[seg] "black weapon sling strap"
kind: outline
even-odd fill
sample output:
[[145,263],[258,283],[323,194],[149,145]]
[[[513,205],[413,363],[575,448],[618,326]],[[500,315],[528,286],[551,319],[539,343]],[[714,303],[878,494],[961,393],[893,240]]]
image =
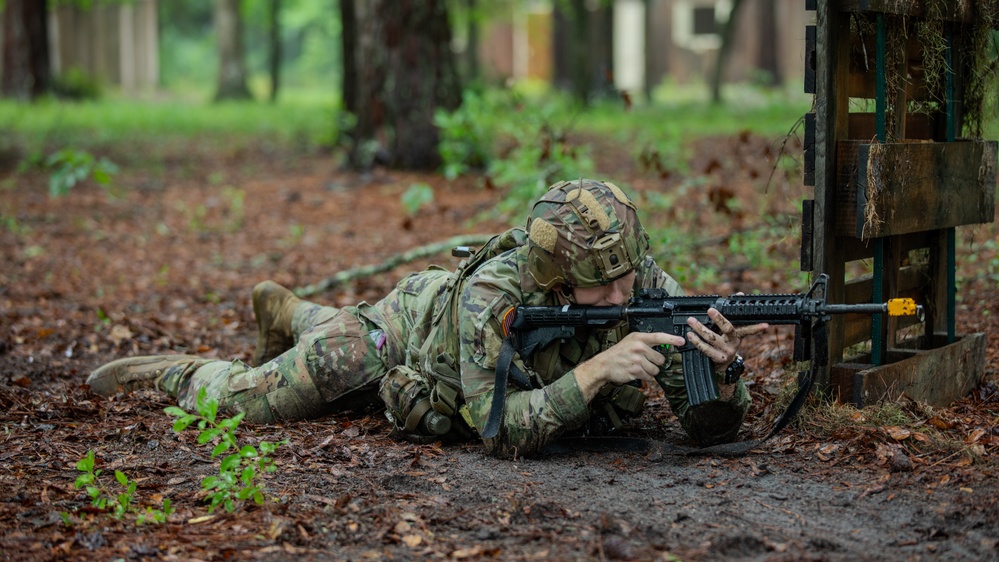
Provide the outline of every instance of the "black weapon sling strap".
[[508,335],[503,340],[498,356],[495,372],[495,381],[489,415],[480,436],[487,439],[497,437],[505,408],[506,393],[508,381],[511,381],[521,389],[528,390],[533,388],[529,378],[513,362],[516,351],[512,341],[512,337]]

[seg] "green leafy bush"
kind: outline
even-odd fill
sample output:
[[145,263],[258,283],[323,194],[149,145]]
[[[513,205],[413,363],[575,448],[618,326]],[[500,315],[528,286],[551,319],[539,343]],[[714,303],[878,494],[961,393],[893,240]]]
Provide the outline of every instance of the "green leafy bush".
[[450,113],[439,110],[434,121],[441,130],[440,154],[443,161],[443,171],[450,180],[473,169],[484,169],[487,183],[509,190],[498,207],[499,212],[519,211],[543,193],[552,184],[561,179],[592,176],[594,167],[587,148],[569,139],[580,110],[563,96],[552,95],[528,97],[511,90],[489,90],[482,94],[466,92],[461,107]]

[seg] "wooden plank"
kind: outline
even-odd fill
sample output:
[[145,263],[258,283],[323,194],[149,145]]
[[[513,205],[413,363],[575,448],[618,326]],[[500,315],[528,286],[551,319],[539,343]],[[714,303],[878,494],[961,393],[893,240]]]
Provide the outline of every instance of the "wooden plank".
[[[869,136],[865,141],[852,141],[840,140],[837,148],[838,184],[837,197],[838,211],[833,218],[835,223],[834,230],[837,236],[860,238],[855,236],[857,222],[858,195],[857,180],[859,172],[860,145],[871,142]],[[869,254],[873,257],[873,248]]]
[[[851,36],[850,72],[847,85],[850,98],[874,99],[876,95],[875,90],[876,73],[874,56],[876,51],[875,38],[872,33],[862,36],[855,31]],[[901,90],[889,95],[893,97],[897,95],[903,100],[897,104],[904,107],[904,101],[930,101],[939,99],[943,92],[938,92],[936,98],[929,92],[925,77],[923,46],[916,37],[909,37],[905,44],[905,56],[900,58],[900,67],[888,71],[903,78]]]
[[[908,265],[898,269],[897,289],[889,292],[887,298],[913,298],[918,304],[929,305],[924,297],[927,271],[925,267]],[[871,339],[872,315],[845,315],[844,345],[848,347]],[[845,303],[852,304],[872,302],[873,288],[873,275],[866,275],[849,281],[845,285]],[[919,323],[916,317],[903,317],[894,320],[889,326],[890,341],[894,342],[897,331]],[[900,239],[900,251],[906,252],[907,243]]]
[[[907,113],[905,122],[906,140],[936,140],[936,132],[938,125],[936,115],[921,113]],[[875,113],[858,113],[849,114],[849,139],[869,142],[875,137]]]
[[800,254],[800,271],[811,271],[813,266],[814,208],[814,200],[807,199],[802,201],[801,247]]
[[816,82],[816,27],[813,25],[807,25],[805,29],[805,54],[804,77],[804,93],[809,94],[815,94]]
[[[845,267],[843,245],[837,244],[835,233],[835,218],[838,204],[837,199],[838,171],[836,154],[839,140],[847,138],[849,103],[846,86],[849,69],[850,45],[850,15],[835,9],[835,0],[818,0],[816,14],[816,52],[821,54],[816,61],[816,94],[815,98],[816,132],[814,205],[813,276],[826,272],[831,277],[826,296],[830,302],[842,302]],[[830,363],[838,362],[842,358],[843,319],[833,319],[828,325],[828,346]],[[828,388],[829,378],[828,368],[823,368],[817,375],[816,386],[820,391]]]
[[859,145],[857,179],[857,221],[855,236],[865,239],[972,224],[991,223],[994,219],[995,209],[997,141],[962,141],[951,143],[896,143]]
[[815,182],[815,153],[816,149],[815,140],[815,112],[810,112],[805,114],[804,119],[803,156],[803,177],[802,181],[804,186],[814,186]]
[[[924,304],[919,297],[921,292],[925,288],[927,272],[926,267],[909,265],[899,268],[899,282],[897,294],[890,294],[888,298],[915,298],[918,304]],[[873,276],[865,275],[849,281],[845,284],[845,303],[851,304],[871,302],[873,291]]]
[[[914,17],[921,17],[926,15],[926,7],[929,2],[941,3],[938,0],[840,0],[836,3],[839,10],[849,12],[862,12],[881,13]],[[941,18],[945,21],[972,22],[974,18],[974,10],[971,2],[963,1],[961,2],[943,2],[940,11]]]
[[996,141],[967,141],[949,143],[901,143],[873,144],[844,141],[839,144],[840,205],[835,221],[837,236],[851,236],[865,240],[873,238],[972,224],[990,223],[994,219],[996,184]]
[[[944,407],[961,398],[978,385],[984,372],[986,337],[982,332],[961,337],[951,344],[924,350],[893,350],[890,358],[899,360],[880,366],[854,371],[850,395],[853,403],[859,407],[884,400],[895,401],[903,395],[934,406]],[[856,367],[836,364],[835,369],[841,369],[837,379],[842,380],[844,371],[848,372]],[[945,335],[937,334],[933,344],[938,345]]]

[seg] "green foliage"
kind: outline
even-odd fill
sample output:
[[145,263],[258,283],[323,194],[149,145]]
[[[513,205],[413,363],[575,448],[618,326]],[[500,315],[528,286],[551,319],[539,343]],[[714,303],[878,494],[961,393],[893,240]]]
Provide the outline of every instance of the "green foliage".
[[[91,500],[92,506],[100,510],[108,512],[116,519],[120,519],[130,513],[138,513],[137,523],[141,524],[150,522],[161,523],[166,522],[173,510],[169,499],[164,500],[162,510],[147,506],[144,512],[140,512],[133,502],[134,497],[137,487],[137,483],[126,476],[122,471],[114,470],[114,480],[123,490],[116,493],[108,488],[101,476],[103,470],[95,469],[96,461],[93,449],[87,451],[86,456],[78,461],[76,467],[80,474],[75,481],[74,485],[75,489],[85,489]],[[63,512],[62,517],[65,524],[71,524],[71,517]]]
[[200,388],[196,403],[197,414],[191,414],[178,407],[168,407],[163,411],[176,418],[172,429],[179,433],[196,423],[199,430],[198,443],[203,445],[212,444],[211,458],[215,458],[231,451],[236,451],[225,455],[220,462],[219,474],[206,477],[202,482],[202,487],[208,494],[206,501],[210,501],[209,512],[221,505],[228,513],[235,510],[237,501],[252,501],[257,504],[263,504],[265,500],[265,489],[261,477],[264,472],[275,472],[276,467],[270,455],[282,444],[286,444],[287,440],[276,443],[261,441],[258,448],[250,445],[240,445],[236,437],[236,429],[246,413],[240,413],[231,418],[218,420],[219,405],[216,399],[208,400],[206,389]]
[[[340,44],[340,18],[335,3],[309,0],[282,0],[280,17],[282,61],[281,78],[283,97],[294,88],[308,88],[315,91],[334,92],[338,90],[341,66],[340,48],[330,48]],[[212,9],[213,3],[202,0],[171,0],[158,3],[160,27],[160,68],[162,86],[176,92],[189,94],[207,100],[213,94],[218,70]],[[245,60],[249,87],[259,100],[269,95],[269,0],[245,0],[240,3],[243,22]]]
[[76,184],[89,178],[101,185],[107,190],[110,186],[112,176],[118,172],[118,167],[108,159],[104,158],[97,159],[87,151],[70,148],[65,148],[50,155],[44,162],[44,167],[50,170],[49,187],[49,195],[54,198],[66,195]]
[[53,78],[51,87],[54,94],[59,97],[72,100],[96,100],[102,96],[102,91],[100,82],[94,77],[89,75],[82,69],[78,67],[72,67],[61,74]]
[[[16,148],[25,153],[46,154],[58,147],[71,146],[78,150],[102,152],[120,148],[115,159],[133,168],[137,162],[161,166],[164,153],[180,149],[186,154],[199,150],[225,150],[228,154],[259,146],[284,148],[304,152],[314,150],[330,139],[336,125],[335,119],[327,117],[333,108],[332,95],[324,98],[303,99],[270,104],[247,102],[232,102],[209,104],[180,101],[148,101],[121,99],[93,102],[68,103],[47,99],[33,103],[30,112],[14,100],[0,98],[0,123],[4,124],[3,139],[17,142]],[[33,164],[41,167],[44,163],[39,156]]]
[[569,135],[579,115],[578,110],[567,97],[555,95],[527,96],[512,90],[491,90],[482,94],[466,93],[463,105],[452,113],[438,112],[434,120],[442,132],[442,141],[439,148],[445,175],[451,178],[475,168],[485,167],[487,179],[494,185],[510,189],[498,207],[499,212],[519,211],[539,196],[554,182],[567,177],[589,177],[595,169],[586,149],[570,141]]
[[434,123],[440,130],[441,136],[438,149],[443,161],[443,174],[451,180],[473,169],[482,169],[489,158],[489,136],[485,121],[482,117],[490,111],[486,101],[481,94],[473,90],[464,90],[461,107],[452,112],[437,108],[434,118]]
[[414,183],[402,194],[401,201],[403,208],[408,217],[414,217],[419,211],[433,203],[434,199],[434,192],[432,188],[425,183]]

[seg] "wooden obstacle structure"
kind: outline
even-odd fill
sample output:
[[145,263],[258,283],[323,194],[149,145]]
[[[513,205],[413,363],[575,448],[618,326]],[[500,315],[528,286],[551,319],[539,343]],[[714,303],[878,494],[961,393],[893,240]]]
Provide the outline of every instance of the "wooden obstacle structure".
[[[984,368],[985,334],[955,334],[955,230],[957,226],[992,222],[995,214],[997,142],[961,137],[963,131],[980,137],[983,78],[981,72],[982,38],[999,20],[997,0],[806,0],[804,8],[815,12],[815,25],[806,28],[805,92],[815,94],[814,110],[805,117],[804,182],[814,187],[814,199],[803,204],[801,270],[831,275],[827,298],[830,303],[882,302],[893,297],[910,297],[924,305],[927,315],[922,327],[913,320],[847,316],[830,321],[829,342],[830,367],[819,374],[819,389],[859,406],[904,395],[934,405],[946,405],[970,391],[980,381]],[[847,358],[849,348],[870,341],[870,351]]]

